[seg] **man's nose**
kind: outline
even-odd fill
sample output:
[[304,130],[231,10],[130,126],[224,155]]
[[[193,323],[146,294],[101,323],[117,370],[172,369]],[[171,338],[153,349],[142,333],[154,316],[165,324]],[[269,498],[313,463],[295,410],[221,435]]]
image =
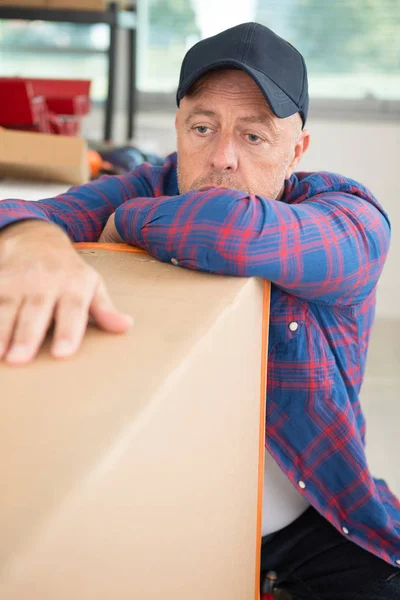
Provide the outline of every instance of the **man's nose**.
[[232,136],[227,135],[223,136],[221,134],[215,142],[215,145],[212,151],[211,160],[211,165],[214,170],[218,172],[229,171],[236,171],[238,166],[238,158],[237,149]]

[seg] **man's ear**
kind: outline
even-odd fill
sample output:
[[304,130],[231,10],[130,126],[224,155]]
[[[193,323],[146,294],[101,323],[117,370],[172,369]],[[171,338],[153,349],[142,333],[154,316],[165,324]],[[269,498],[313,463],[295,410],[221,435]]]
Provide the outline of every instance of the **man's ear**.
[[176,112],[175,121],[175,128],[177,131],[178,126],[179,114],[179,108]]
[[307,130],[302,130],[299,139],[294,148],[293,153],[293,157],[288,167],[285,175],[285,179],[289,179],[293,172],[294,172],[295,168],[300,161],[304,152],[308,149],[310,142],[310,132]]

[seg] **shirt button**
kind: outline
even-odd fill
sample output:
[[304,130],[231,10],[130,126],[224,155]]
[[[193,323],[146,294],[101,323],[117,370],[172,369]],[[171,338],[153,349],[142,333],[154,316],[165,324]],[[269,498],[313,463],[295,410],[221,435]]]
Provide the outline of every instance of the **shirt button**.
[[172,258],[171,261],[172,264],[176,266],[179,265],[179,261],[175,258]]
[[298,328],[298,323],[296,322],[291,322],[289,325],[289,327],[290,331],[295,332]]
[[299,481],[298,484],[301,489],[305,489],[306,488],[306,484],[302,481]]
[[343,525],[342,529],[343,533],[347,535],[348,533],[349,535],[349,530],[345,527]]

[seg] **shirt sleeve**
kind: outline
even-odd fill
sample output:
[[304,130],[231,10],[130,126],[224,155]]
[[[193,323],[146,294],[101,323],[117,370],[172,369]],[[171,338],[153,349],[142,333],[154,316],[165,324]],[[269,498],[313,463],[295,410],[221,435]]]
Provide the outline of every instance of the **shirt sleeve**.
[[134,204],[128,202],[116,210],[115,223],[119,235],[128,243],[141,247],[160,260],[169,261],[189,269],[235,276],[256,276],[268,279],[287,292],[311,300],[347,305],[359,302],[372,291],[382,270],[389,246],[390,225],[383,212],[367,198],[343,192],[329,192],[317,194],[297,204],[289,204],[233,190],[192,191],[179,196],[158,198],[151,201],[141,197]]
[[155,194],[148,175],[150,165],[144,164],[133,171],[119,176],[104,176],[93,182],[71,188],[65,193],[52,198],[36,201],[28,201],[17,199],[6,199],[0,201],[0,230],[6,226],[19,221],[30,219],[39,219],[57,224],[66,232],[73,241],[97,241],[110,215],[122,204],[128,200],[132,203],[135,197],[151,197]]

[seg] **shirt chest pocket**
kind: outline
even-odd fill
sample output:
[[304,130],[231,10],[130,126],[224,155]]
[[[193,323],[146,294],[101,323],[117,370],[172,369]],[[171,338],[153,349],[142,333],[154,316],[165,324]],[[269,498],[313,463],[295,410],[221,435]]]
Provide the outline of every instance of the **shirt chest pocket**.
[[272,290],[271,301],[268,351],[270,355],[272,351],[277,350],[276,345],[287,345],[287,342],[292,342],[291,346],[296,346],[304,334],[304,329],[306,325],[307,309],[300,300],[276,290]]
[[285,388],[292,395],[295,389],[297,394],[302,390],[324,390],[331,387],[335,366],[334,361],[319,328],[305,307],[300,302],[292,302],[289,296],[289,301],[283,302],[281,306],[271,306],[271,313],[269,333],[269,347],[268,364],[269,380],[272,387],[276,389]]
[[285,322],[275,321],[270,322],[268,352],[269,360],[280,361],[288,364],[291,363],[293,367],[299,363],[307,359],[307,346],[305,338],[306,330],[306,324],[305,320],[300,318],[291,316]]

